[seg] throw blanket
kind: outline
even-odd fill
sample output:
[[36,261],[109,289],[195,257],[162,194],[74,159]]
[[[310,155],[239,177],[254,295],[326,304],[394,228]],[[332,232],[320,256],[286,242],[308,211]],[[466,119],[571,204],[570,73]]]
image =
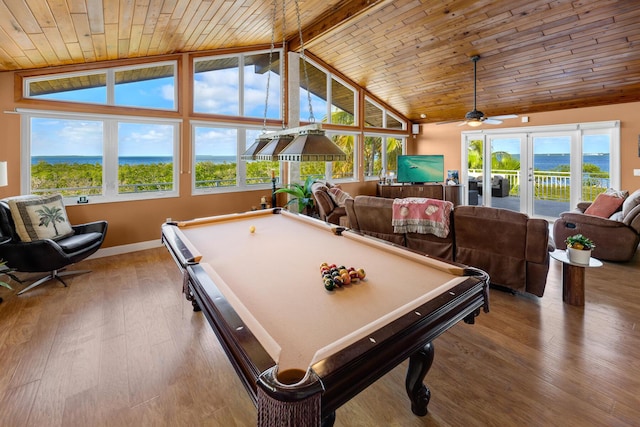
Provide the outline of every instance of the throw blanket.
[[438,237],[444,238],[448,236],[449,232],[449,220],[451,211],[454,207],[452,202],[426,198],[406,198],[402,199],[394,199],[393,206],[392,223],[395,233],[399,233],[412,232],[426,234],[433,234]]

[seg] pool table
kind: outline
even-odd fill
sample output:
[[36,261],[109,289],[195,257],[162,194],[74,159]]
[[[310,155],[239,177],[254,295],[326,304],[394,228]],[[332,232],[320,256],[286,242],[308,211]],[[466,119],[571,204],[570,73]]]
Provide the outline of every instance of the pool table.
[[[422,383],[434,357],[433,340],[461,320],[472,324],[481,310],[488,311],[488,276],[480,270],[433,258],[315,219],[277,208],[265,210],[166,223],[162,226],[162,240],[183,274],[183,291],[196,310],[202,310],[257,407],[259,425],[333,425],[336,409],[402,362],[409,359],[406,387],[413,413],[421,416],[426,414],[431,391]],[[330,290],[326,290],[321,271],[322,263],[364,270],[366,278]]]

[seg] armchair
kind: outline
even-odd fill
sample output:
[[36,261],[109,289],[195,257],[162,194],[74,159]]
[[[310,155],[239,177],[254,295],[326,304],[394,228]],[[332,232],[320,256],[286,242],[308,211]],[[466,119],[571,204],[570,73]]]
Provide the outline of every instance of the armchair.
[[[9,199],[2,199],[0,203],[0,240],[7,240],[4,244],[0,245],[0,259],[4,259],[11,268],[18,272],[33,273],[47,273],[46,275],[19,292],[21,294],[54,278],[67,286],[61,277],[90,272],[87,270],[79,270],[62,272],[66,267],[82,260],[96,252],[103,243],[107,229],[107,221],[101,221],[71,226],[72,234],[58,239],[48,238],[25,241],[20,238],[9,204]],[[22,201],[34,199],[34,196],[19,196],[10,199]]]
[[[317,207],[320,219],[326,222],[338,225],[343,225],[347,218],[346,210],[344,206],[344,200],[351,197],[342,191],[342,198],[330,193],[330,188],[323,182],[314,182],[311,187],[315,203]],[[332,187],[336,192],[338,187]],[[342,219],[343,224],[340,223]]]
[[592,256],[599,259],[609,261],[629,261],[634,255],[640,242],[640,190],[638,190],[625,199],[621,211],[616,212],[608,218],[584,213],[592,203],[588,202],[581,202],[574,210],[561,213],[559,218],[555,221],[553,229],[553,237],[558,247],[562,247],[563,243],[567,237],[577,234],[582,234],[593,240],[596,246],[592,251]]
[[[491,197],[505,197],[509,196],[510,188],[510,184],[508,179],[500,175],[496,175],[491,178]],[[483,178],[481,176],[477,178],[477,186],[479,194],[482,195],[482,182]]]

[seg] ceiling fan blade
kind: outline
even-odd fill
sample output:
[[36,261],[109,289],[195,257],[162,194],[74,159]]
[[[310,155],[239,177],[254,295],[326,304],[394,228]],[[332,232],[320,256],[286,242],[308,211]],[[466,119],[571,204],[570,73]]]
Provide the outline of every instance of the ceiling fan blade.
[[502,120],[498,120],[494,118],[488,118],[484,120],[483,119],[483,123],[497,125],[497,124],[501,124],[503,123]]
[[503,115],[493,116],[487,117],[487,119],[491,119],[502,120],[516,118],[519,116],[515,114],[509,114],[507,115]]
[[445,121],[434,123],[437,125],[449,124],[454,123],[462,122],[464,120],[448,120],[450,121]]

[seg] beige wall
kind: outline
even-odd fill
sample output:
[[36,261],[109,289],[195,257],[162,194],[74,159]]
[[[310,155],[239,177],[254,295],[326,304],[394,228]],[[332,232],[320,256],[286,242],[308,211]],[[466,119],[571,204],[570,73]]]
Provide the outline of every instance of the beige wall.
[[[606,106],[556,111],[552,112],[528,114],[529,123],[522,123],[520,118],[505,120],[502,125],[486,125],[492,129],[497,128],[512,128],[542,126],[560,124],[619,120],[621,127],[620,131],[621,143],[621,188],[633,191],[640,188],[640,177],[633,176],[633,169],[640,169],[639,145],[640,127],[640,122],[637,117],[640,109],[639,102]],[[461,132],[473,129],[459,126],[455,123],[441,125],[431,124],[421,126],[421,133],[414,139],[409,140],[409,149],[412,153],[421,154],[445,154],[445,169],[462,169],[461,162]]]

